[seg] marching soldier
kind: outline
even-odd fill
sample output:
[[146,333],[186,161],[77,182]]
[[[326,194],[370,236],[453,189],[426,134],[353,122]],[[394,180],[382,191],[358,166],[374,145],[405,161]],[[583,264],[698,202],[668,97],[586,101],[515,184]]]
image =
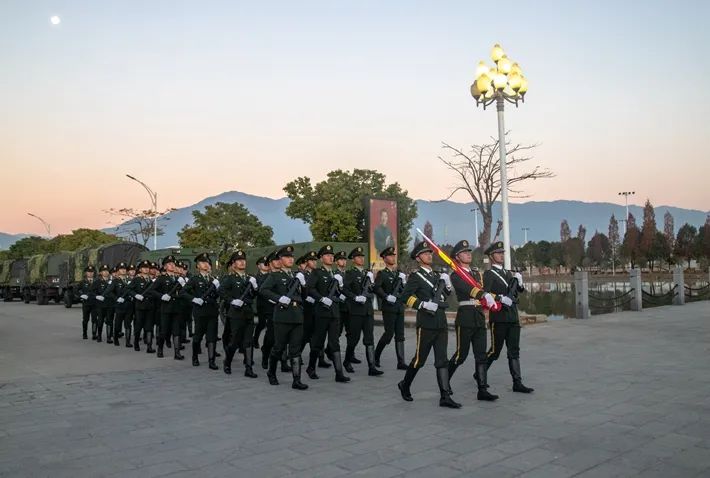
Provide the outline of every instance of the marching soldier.
[[135,314],[134,325],[134,341],[133,345],[135,351],[140,351],[140,345],[141,335],[146,334],[147,353],[153,353],[156,351],[152,348],[153,322],[154,318],[153,311],[153,303],[149,299],[147,295],[154,284],[150,274],[151,263],[145,259],[137,265],[138,273],[131,282],[129,286],[134,299],[134,309]]
[[218,292],[221,283],[211,275],[212,262],[208,254],[202,253],[195,258],[198,273],[191,277],[181,291],[180,296],[190,300],[192,304],[192,311],[195,322],[195,330],[192,343],[192,366],[199,366],[198,352],[202,339],[206,335],[208,355],[208,365],[211,370],[218,370],[215,360],[216,354],[216,344],[218,332],[218,317],[219,313]]
[[132,333],[134,324],[135,312],[135,307],[134,300],[130,285],[136,275],[136,266],[132,264],[127,268],[126,289],[124,292],[124,296],[126,307],[124,319],[124,327],[126,330],[126,347],[133,348],[132,340],[133,336]]
[[261,288],[261,293],[276,304],[274,308],[274,333],[275,343],[271,352],[267,376],[271,385],[279,385],[276,375],[277,364],[287,346],[291,365],[293,379],[292,388],[298,390],[304,390],[309,387],[301,382],[300,348],[303,331],[303,311],[301,303],[301,288],[305,286],[305,279],[302,274],[293,274],[291,270],[294,261],[293,256],[293,247],[289,245],[278,250],[276,256],[282,263],[281,269],[270,273]]
[[362,247],[357,247],[350,252],[349,257],[353,262],[353,267],[347,271],[344,280],[343,294],[347,297],[350,315],[350,325],[348,333],[344,367],[350,374],[354,372],[351,363],[357,363],[353,360],[355,349],[362,333],[368,365],[368,376],[378,376],[384,373],[375,367],[374,348],[374,312],[372,300],[372,289],[374,282],[374,276],[372,272],[364,269],[364,253]]
[[[161,301],[151,296],[146,296],[148,300],[152,303],[152,321],[153,327],[151,328],[151,332],[153,337],[157,337],[159,335],[160,321],[160,311]],[[160,268],[156,262],[151,262],[150,271],[151,280],[155,282],[157,278],[161,275]],[[145,337],[146,344],[147,342],[147,334]]]
[[[345,295],[341,291],[340,300],[340,335],[342,335],[344,330],[347,338],[348,335],[349,319],[349,309]],[[347,254],[343,251],[335,253],[335,263],[337,267],[336,271],[340,276],[344,278],[347,271]],[[359,360],[352,363],[361,363]]]
[[451,290],[451,283],[448,275],[435,273],[432,269],[433,256],[432,249],[423,241],[415,245],[411,253],[411,258],[416,260],[420,267],[414,272],[409,275],[402,297],[406,300],[406,305],[417,311],[416,326],[417,340],[415,354],[407,369],[403,380],[397,384],[402,397],[406,401],[413,401],[410,387],[418,371],[425,363],[431,349],[434,348],[436,374],[440,393],[440,407],[460,408],[461,404],[454,401],[451,396],[448,372],[447,349],[448,331],[445,310],[442,306]]
[[226,350],[223,369],[226,374],[231,374],[231,364],[236,351],[240,348],[244,351],[245,377],[256,378],[257,374],[253,372],[253,349],[252,345],[254,324],[253,299],[258,290],[257,279],[246,274],[246,253],[242,250],[238,250],[231,255],[227,263],[228,273],[221,279],[220,296],[227,308],[226,319],[229,323],[231,333]]
[[[176,270],[177,280],[180,286],[176,303],[176,308],[178,312],[178,320],[180,332],[179,343],[180,341],[179,349],[184,350],[184,344],[191,341],[187,338],[188,326],[188,322],[191,322],[191,302],[180,296],[179,291],[184,287],[187,282],[188,265],[181,261],[176,261]],[[192,330],[190,325],[190,331]]]
[[117,272],[106,292],[106,296],[115,303],[115,311],[113,337],[113,342],[115,346],[120,346],[120,333],[123,327],[125,327],[126,333],[126,341],[128,347],[131,330],[130,325],[126,319],[128,309],[132,306],[132,302],[126,300],[127,286],[128,286],[127,265],[121,261],[115,268]]
[[160,304],[160,325],[158,329],[157,350],[157,357],[164,358],[164,345],[169,342],[172,334],[174,349],[174,360],[183,360],[184,358],[180,352],[180,337],[181,333],[179,303],[178,298],[181,286],[177,279],[175,271],[175,265],[176,261],[174,255],[168,255],[161,261],[166,273],[158,276],[150,294],[156,304]]
[[[262,300],[262,306],[261,308],[264,312],[266,319],[266,330],[264,339],[264,343],[262,347],[262,367],[268,370],[269,359],[275,342],[273,320],[274,310],[276,302],[272,300],[260,293],[259,296]],[[274,272],[280,272],[282,267],[281,259],[278,256],[278,251],[273,251],[268,257],[267,263],[269,266],[270,274]],[[284,349],[280,360],[281,364],[281,372],[287,373],[291,373],[292,369],[288,363],[288,350]],[[265,281],[269,274],[261,280]],[[262,282],[259,286],[261,291]]]
[[509,369],[513,382],[513,392],[530,393],[535,390],[525,386],[522,382],[519,357],[520,345],[520,325],[517,307],[517,294],[524,291],[522,275],[518,272],[514,273],[503,268],[505,251],[503,242],[497,241],[490,245],[484,253],[491,258],[491,268],[485,271],[483,278],[485,290],[493,295],[496,301],[502,302],[502,309],[496,312],[490,310],[489,317],[491,328],[491,346],[487,354],[486,370],[499,357],[503,344],[506,344]]
[[93,265],[88,265],[84,270],[84,279],[78,284],[78,293],[82,303],[82,336],[84,340],[88,339],[87,330],[89,320],[91,320],[92,328],[92,340],[96,340],[97,324],[97,309],[94,292],[93,292],[95,268]]
[[[493,296],[481,288],[473,287],[457,274],[451,274],[451,281],[458,300],[458,309],[455,323],[456,331],[456,351],[449,361],[448,368],[450,381],[457,368],[465,362],[470,349],[472,347],[475,361],[475,376],[478,387],[477,400],[494,401],[499,397],[488,392],[486,357],[487,338],[486,321],[481,304],[485,303],[487,307],[493,306],[495,302]],[[477,283],[482,285],[481,273],[475,268],[471,267],[472,257],[471,248],[467,240],[462,240],[455,245],[452,251],[453,258],[460,264],[462,273],[470,275]]]
[[106,292],[111,283],[110,270],[109,266],[105,264],[99,268],[100,277],[93,283],[93,288],[94,296],[97,301],[98,309],[98,317],[97,342],[102,342],[102,333],[104,324],[106,324],[107,335],[106,342],[110,344],[113,342],[113,324],[111,314],[112,303],[111,298],[106,296]]
[[[309,295],[309,291],[307,287],[302,287],[303,315],[304,316],[303,325],[303,334],[301,350],[305,350],[305,345],[310,344],[314,329],[315,311],[315,299]],[[312,272],[317,266],[317,255],[315,251],[310,251],[297,259],[296,262],[300,273],[302,273],[307,283]],[[311,350],[314,348],[311,344]]]
[[[260,295],[257,295],[256,303],[257,323],[254,330],[253,346],[256,350],[260,347],[259,340],[261,333],[265,328],[266,326],[264,311],[262,310],[263,300]],[[258,271],[256,275],[257,284],[260,286],[265,278],[269,271],[268,260],[267,256],[262,256],[257,259],[256,264]]]
[[310,342],[310,352],[307,373],[310,379],[319,379],[315,369],[322,357],[324,344],[327,336],[328,343],[327,347],[334,364],[336,382],[347,382],[351,379],[344,375],[339,343],[340,329],[339,319],[340,313],[340,291],[343,286],[343,277],[339,274],[333,273],[334,253],[332,246],[328,244],[322,247],[317,254],[321,261],[321,267],[316,269],[307,277],[307,294],[315,300],[315,318],[313,335]]
[[404,354],[404,305],[399,299],[406,283],[406,275],[397,269],[397,258],[395,248],[387,247],[379,254],[385,263],[385,268],[379,271],[375,279],[374,291],[380,300],[384,326],[384,332],[380,338],[375,349],[375,365],[380,368],[380,358],[385,347],[395,338],[395,349],[397,360],[397,369],[406,370]]

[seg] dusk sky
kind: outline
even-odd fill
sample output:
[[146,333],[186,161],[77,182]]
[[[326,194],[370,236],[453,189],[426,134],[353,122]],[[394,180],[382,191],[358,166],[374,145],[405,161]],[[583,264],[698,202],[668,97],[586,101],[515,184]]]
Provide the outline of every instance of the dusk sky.
[[[489,141],[497,132],[495,108],[478,109],[468,91],[479,59],[489,60],[491,46],[499,41],[511,58],[519,62],[530,84],[524,105],[506,108],[506,123],[514,142],[539,143],[534,161],[554,171],[557,177],[525,185],[529,200],[571,199],[622,203],[617,191],[636,190],[634,201],[706,210],[710,208],[710,27],[710,1],[620,2],[544,2],[293,1],[282,2],[99,0],[71,1],[3,0],[0,4],[0,100],[1,232],[44,233],[43,227],[26,212],[39,214],[52,224],[52,233],[65,233],[79,227],[107,227],[113,219],[102,210],[122,207],[149,208],[148,195],[124,174],[132,174],[158,191],[160,208],[183,207],[225,191],[234,190],[271,197],[284,197],[283,186],[294,177],[306,175],[317,181],[332,169],[370,168],[380,170],[418,199],[446,198],[455,178],[438,160],[442,140],[459,147]],[[49,23],[53,14],[62,18],[59,26]],[[461,193],[452,199],[465,203],[469,198]]]

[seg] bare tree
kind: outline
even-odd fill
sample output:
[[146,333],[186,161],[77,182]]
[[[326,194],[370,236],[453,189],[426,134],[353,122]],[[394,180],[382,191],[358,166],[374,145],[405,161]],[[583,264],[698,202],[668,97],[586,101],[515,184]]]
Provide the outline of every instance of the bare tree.
[[[121,223],[117,225],[117,235],[126,234],[131,239],[137,242],[141,243],[145,246],[153,235],[154,231],[153,221],[156,217],[158,221],[170,219],[163,216],[166,214],[175,210],[173,207],[161,212],[150,209],[144,210],[138,210],[130,208],[126,208],[116,209],[112,208],[104,211],[104,212],[113,216],[120,218]],[[164,233],[163,227],[157,226],[157,235],[161,237]]]
[[[455,173],[458,183],[453,189],[451,193],[445,200],[450,199],[457,191],[464,191],[468,194],[479,209],[483,220],[483,229],[478,237],[481,247],[485,248],[490,243],[493,217],[492,211],[493,205],[499,198],[501,191],[500,176],[499,143],[497,139],[491,138],[493,142],[488,144],[473,145],[469,153],[443,142],[442,146],[450,155],[450,159],[438,157],[447,167]],[[522,165],[532,160],[532,156],[527,155],[538,145],[512,145],[506,138],[508,181],[509,191],[514,198],[521,198],[526,197],[520,190],[516,190],[512,186],[530,180],[554,177],[554,173],[547,169],[535,165],[531,170],[523,172],[519,171]]]

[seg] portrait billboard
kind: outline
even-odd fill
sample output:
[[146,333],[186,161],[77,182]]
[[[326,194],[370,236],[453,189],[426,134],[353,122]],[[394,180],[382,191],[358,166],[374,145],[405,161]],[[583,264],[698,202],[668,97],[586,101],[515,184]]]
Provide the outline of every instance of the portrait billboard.
[[383,260],[380,257],[380,252],[388,247],[394,247],[397,251],[398,237],[398,214],[396,201],[386,199],[368,198],[367,216],[368,220],[370,260],[373,265],[373,269],[377,270],[385,267]]

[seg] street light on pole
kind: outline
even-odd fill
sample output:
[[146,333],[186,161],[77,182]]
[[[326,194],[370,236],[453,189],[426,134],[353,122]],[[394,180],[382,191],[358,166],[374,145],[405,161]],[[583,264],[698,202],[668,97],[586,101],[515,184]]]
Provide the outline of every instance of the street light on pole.
[[126,177],[141,184],[146,190],[150,196],[154,212],[154,216],[153,227],[154,231],[153,238],[153,249],[157,251],[157,219],[158,215],[157,204],[157,192],[155,192],[143,182],[132,176],[126,173]]
[[519,65],[509,59],[500,45],[496,43],[491,52],[491,58],[496,66],[492,68],[483,61],[480,61],[476,69],[476,78],[471,87],[471,93],[476,101],[476,105],[482,105],[484,109],[495,102],[497,107],[498,129],[498,138],[500,162],[501,190],[503,233],[505,256],[504,268],[509,269],[511,265],[510,248],[510,231],[508,205],[508,187],[505,140],[504,111],[504,105],[506,101],[517,106],[519,101],[524,103],[524,97],[528,89],[528,84]]
[[626,227],[627,227],[626,220],[628,220],[629,214],[628,197],[632,195],[636,195],[634,191],[623,191],[618,193],[618,195],[623,196],[624,196],[625,200],[626,214],[624,222],[624,234],[627,232]]
[[470,210],[474,213],[475,223],[475,242],[477,249],[479,246],[479,239],[478,218],[478,214],[479,208],[473,208]]
[[528,240],[528,231],[531,229],[528,227],[523,227],[521,228],[524,233],[524,245],[527,244]]
[[28,212],[28,215],[37,219],[42,223],[46,230],[49,237],[51,237],[51,225],[45,221],[45,220],[38,216],[32,213]]

